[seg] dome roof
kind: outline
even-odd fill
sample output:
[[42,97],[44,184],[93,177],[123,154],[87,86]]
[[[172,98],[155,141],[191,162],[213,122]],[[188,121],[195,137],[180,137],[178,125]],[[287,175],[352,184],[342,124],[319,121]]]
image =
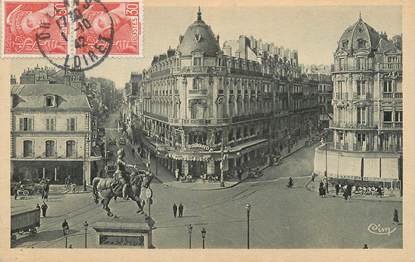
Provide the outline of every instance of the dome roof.
[[374,29],[363,21],[361,17],[359,17],[358,21],[351,26],[348,27],[342,35],[338,43],[340,49],[367,49],[372,50],[376,48],[380,39],[379,33]]
[[219,44],[214,35],[209,25],[208,25],[202,20],[201,16],[200,7],[197,16],[197,20],[190,25],[187,29],[183,37],[181,37],[179,45],[177,49],[181,54],[183,56],[191,56],[193,52],[197,51],[202,53],[206,56],[216,56],[218,51],[220,51]]

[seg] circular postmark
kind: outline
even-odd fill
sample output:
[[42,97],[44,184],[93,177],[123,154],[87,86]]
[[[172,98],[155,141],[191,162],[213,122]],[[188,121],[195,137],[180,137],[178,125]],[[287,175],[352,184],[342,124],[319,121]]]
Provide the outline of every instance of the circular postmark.
[[51,64],[63,70],[68,71],[77,72],[86,71],[99,65],[107,58],[111,51],[115,32],[114,27],[114,22],[106,6],[99,0],[84,0],[84,2],[63,0],[65,2],[54,5],[54,11],[53,20],[57,25],[59,29],[59,35],[67,44],[67,52],[64,58],[63,62],[58,62],[59,58],[47,53],[43,47],[51,40],[51,35],[57,32],[49,32],[48,29],[51,28],[49,23],[41,24],[40,29],[36,34],[36,43],[39,50],[43,57],[47,59]]

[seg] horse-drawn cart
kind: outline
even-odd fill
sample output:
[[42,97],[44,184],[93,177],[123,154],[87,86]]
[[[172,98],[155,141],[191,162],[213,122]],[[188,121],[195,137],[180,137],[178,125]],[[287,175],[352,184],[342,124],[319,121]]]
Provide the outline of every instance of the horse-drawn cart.
[[36,233],[37,231],[36,227],[40,227],[40,209],[36,208],[36,209],[13,212],[12,211],[11,218],[11,239],[12,241],[16,240],[16,233],[20,234],[26,232],[32,233]]

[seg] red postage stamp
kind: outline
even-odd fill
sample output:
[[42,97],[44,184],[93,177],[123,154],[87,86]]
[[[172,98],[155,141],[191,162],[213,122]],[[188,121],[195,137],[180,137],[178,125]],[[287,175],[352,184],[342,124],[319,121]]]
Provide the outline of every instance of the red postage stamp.
[[47,2],[25,2],[19,1],[3,1],[3,22],[2,55],[7,57],[20,56],[43,56],[48,58],[56,56],[71,57],[75,62],[88,59],[91,64],[101,56],[110,57],[118,56],[127,57],[131,56],[142,57],[142,38],[143,8],[141,0],[126,0],[118,2],[110,2],[94,0],[84,1],[80,0],[72,1],[67,0]]
[[[137,2],[118,3],[112,2],[105,2],[106,13],[108,11],[109,16],[102,11],[98,3],[93,3],[86,9],[81,9],[81,15],[84,20],[79,21],[75,24],[76,40],[75,39],[77,45],[84,45],[80,48],[76,48],[77,54],[86,54],[93,46],[97,44],[100,35],[109,38],[111,27],[114,31],[114,35],[110,55],[140,55],[141,42],[141,24],[142,24],[140,11],[141,3]],[[91,30],[86,30],[89,26]]]
[[[37,2],[9,2],[7,1],[3,3],[3,55],[40,55],[39,47],[36,41],[36,34],[40,35],[45,33],[49,34],[49,38],[41,43],[43,50],[50,55],[58,54],[62,55],[67,53],[68,49],[68,43],[61,36],[62,29],[59,29],[54,18],[67,15],[67,10],[63,3]],[[68,34],[68,26],[64,29]]]

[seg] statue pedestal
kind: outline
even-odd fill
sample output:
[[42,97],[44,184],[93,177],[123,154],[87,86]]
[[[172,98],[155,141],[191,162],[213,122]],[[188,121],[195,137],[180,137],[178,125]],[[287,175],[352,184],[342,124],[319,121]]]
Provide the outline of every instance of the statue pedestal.
[[155,248],[152,244],[152,233],[154,222],[151,217],[143,216],[139,216],[136,218],[117,218],[119,219],[110,218],[98,222],[93,225],[94,230],[97,232],[97,247],[102,248],[145,248],[143,249]]

